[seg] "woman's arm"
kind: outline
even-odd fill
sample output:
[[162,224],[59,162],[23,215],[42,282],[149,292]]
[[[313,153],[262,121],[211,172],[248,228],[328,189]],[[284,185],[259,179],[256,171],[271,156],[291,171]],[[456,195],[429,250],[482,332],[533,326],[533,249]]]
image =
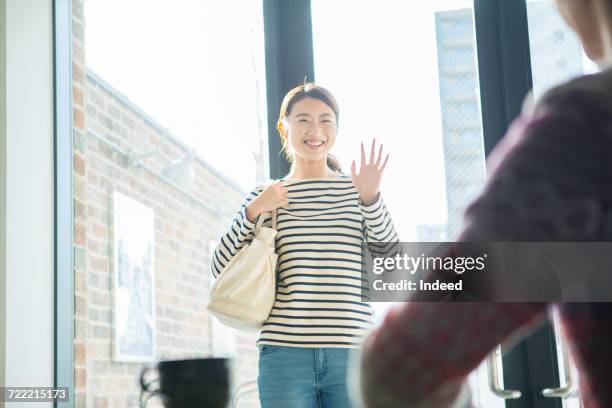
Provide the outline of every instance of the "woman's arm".
[[369,160],[367,159],[363,143],[361,143],[361,158],[358,172],[355,160],[351,164],[351,179],[359,195],[359,205],[363,221],[364,239],[368,244],[368,248],[374,256],[388,256],[396,251],[399,246],[399,238],[379,191],[384,170],[388,161],[389,155],[383,160],[383,147],[381,143],[376,155],[376,140],[374,139],[371,144]]
[[223,269],[242,247],[252,241],[254,228],[257,219],[250,220],[247,216],[247,207],[252,201],[264,188],[258,185],[249,195],[241,206],[229,229],[221,238],[219,243],[214,251],[211,263],[211,272],[216,279],[219,276]]
[[379,192],[374,203],[368,205],[359,200],[359,205],[363,220],[364,239],[367,243],[369,251],[375,256],[382,256],[391,257],[399,248],[399,237],[395,229],[393,222],[380,193]]
[[264,216],[264,225],[271,220],[270,212],[289,204],[288,197],[288,191],[280,180],[271,184],[258,186],[249,194],[232,223],[228,232],[222,236],[220,242],[214,252],[211,264],[211,269],[214,277],[217,278],[223,269],[245,244],[250,243],[253,238],[254,229],[259,216]]
[[[601,194],[597,188],[606,184],[605,153],[609,143],[592,125],[569,98],[558,103],[546,106],[533,117],[522,117],[516,121],[488,162],[491,176],[483,193],[467,210],[465,226],[458,240],[467,242],[596,241],[601,238],[597,229],[604,224],[601,210]],[[430,407],[446,407],[451,405],[469,373],[500,343],[521,337],[546,317],[547,303],[429,303],[412,301],[393,309],[365,341],[362,349],[360,385],[365,406],[369,408],[401,406]],[[572,222],[572,210],[584,208],[581,223]]]

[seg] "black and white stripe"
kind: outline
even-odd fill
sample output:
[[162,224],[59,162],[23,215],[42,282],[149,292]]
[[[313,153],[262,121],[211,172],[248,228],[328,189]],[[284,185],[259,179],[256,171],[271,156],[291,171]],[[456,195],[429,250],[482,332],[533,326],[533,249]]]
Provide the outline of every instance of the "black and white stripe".
[[[372,311],[370,304],[361,301],[361,244],[368,240],[370,251],[383,253],[387,249],[376,242],[397,243],[399,239],[390,216],[380,196],[374,204],[367,206],[361,204],[356,190],[348,175],[331,179],[283,180],[288,192],[289,206],[278,209],[276,248],[278,259],[276,300],[270,316],[262,328],[257,344],[272,344],[305,347],[355,347],[371,327]],[[246,205],[262,191],[264,187],[258,187],[251,192],[235,218],[228,232],[223,236],[214,253],[211,271],[216,278],[228,262],[244,245],[252,241],[255,224],[247,219],[245,213]],[[263,225],[270,226],[272,218],[266,213]]]

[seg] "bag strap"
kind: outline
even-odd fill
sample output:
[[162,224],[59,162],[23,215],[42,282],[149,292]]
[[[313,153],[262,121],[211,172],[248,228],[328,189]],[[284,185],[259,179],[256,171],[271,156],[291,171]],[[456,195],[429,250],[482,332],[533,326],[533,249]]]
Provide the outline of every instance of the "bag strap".
[[[271,212],[272,224],[272,228],[277,231],[277,211],[276,209]],[[257,221],[255,229],[256,230],[260,229],[262,227],[263,223],[265,217],[264,217],[262,213]]]
[[[277,231],[277,211],[276,209],[272,211],[271,212],[272,224],[272,228]],[[256,230],[258,230],[263,224],[263,219],[265,218],[260,215],[256,225]],[[269,183],[272,184],[278,180],[273,180]]]
[[273,210],[271,215],[272,217],[272,228],[275,230],[277,230],[277,209]]

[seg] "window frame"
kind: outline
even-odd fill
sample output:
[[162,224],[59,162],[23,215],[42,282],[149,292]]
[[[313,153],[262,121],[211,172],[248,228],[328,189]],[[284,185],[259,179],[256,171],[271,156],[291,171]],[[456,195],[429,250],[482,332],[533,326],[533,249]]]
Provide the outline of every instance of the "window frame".
[[73,210],[72,127],[72,63],[71,46],[72,9],[70,0],[53,0],[53,68],[54,128],[54,205],[55,211],[54,228],[54,283],[54,317],[54,387],[69,387],[69,400],[65,402],[54,401],[54,407],[75,407],[74,354],[74,284],[73,241],[74,233]]
[[312,31],[311,4],[310,0],[263,0],[264,31],[265,41],[266,84],[267,98],[269,162],[270,179],[279,179],[283,177],[289,172],[290,164],[281,152],[282,145],[276,126],[280,107],[285,94],[297,84],[303,83],[305,79],[309,82],[315,82],[314,67],[314,56]]

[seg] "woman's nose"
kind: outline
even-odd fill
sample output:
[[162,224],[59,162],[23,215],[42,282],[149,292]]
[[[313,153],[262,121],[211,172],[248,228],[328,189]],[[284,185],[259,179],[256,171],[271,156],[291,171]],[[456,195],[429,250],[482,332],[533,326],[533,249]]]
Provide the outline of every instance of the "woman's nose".
[[312,123],[308,129],[308,135],[315,135],[319,134],[320,130],[321,130],[321,126],[318,126],[320,125],[316,123]]

